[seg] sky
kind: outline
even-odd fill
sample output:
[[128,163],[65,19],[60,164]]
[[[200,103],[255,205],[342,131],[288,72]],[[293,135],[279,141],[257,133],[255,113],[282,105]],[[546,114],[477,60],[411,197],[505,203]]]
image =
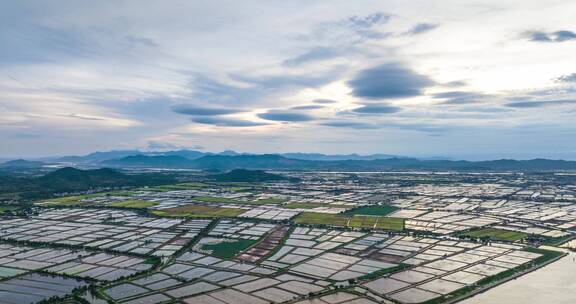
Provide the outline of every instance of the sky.
[[95,151],[138,149],[152,151],[191,149],[203,151],[233,150],[253,153],[316,152],[330,154],[356,153],[363,154],[381,153],[421,157],[441,156],[459,159],[534,158],[576,159],[576,2],[571,0],[373,0],[210,1],[191,0],[5,0],[0,2],[0,157],[31,157],[86,154]]

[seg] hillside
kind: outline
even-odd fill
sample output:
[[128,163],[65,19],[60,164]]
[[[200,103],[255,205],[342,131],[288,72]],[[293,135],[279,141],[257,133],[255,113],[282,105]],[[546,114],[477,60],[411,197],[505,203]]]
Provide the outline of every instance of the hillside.
[[174,155],[151,156],[143,155],[136,155],[132,156],[128,156],[120,159],[107,160],[100,163],[106,166],[121,167],[138,167],[161,168],[188,168],[192,167],[192,160],[182,156]]
[[156,174],[148,174],[128,175],[111,169],[81,170],[73,168],[64,168],[49,173],[40,177],[32,178],[22,178],[7,176],[0,177],[0,199],[26,199],[45,198],[57,193],[68,192],[76,192],[99,188],[112,188],[125,187],[148,186],[174,183],[176,181],[172,177]]
[[0,165],[1,168],[17,168],[24,169],[39,168],[47,164],[44,163],[39,161],[30,161],[22,159],[17,159],[19,160],[13,160],[2,163]]
[[210,177],[216,181],[223,182],[268,182],[275,181],[292,180],[288,178],[281,175],[273,174],[268,173],[262,170],[254,170],[236,169],[229,172],[222,174],[214,175]]

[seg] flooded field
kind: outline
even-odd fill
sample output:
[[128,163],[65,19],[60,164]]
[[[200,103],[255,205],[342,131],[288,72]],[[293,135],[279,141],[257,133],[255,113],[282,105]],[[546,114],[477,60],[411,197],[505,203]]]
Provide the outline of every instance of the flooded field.
[[535,303],[571,304],[576,301],[576,253],[570,253],[569,255],[543,268],[497,287],[462,302],[462,304],[475,304],[498,303],[516,304]]

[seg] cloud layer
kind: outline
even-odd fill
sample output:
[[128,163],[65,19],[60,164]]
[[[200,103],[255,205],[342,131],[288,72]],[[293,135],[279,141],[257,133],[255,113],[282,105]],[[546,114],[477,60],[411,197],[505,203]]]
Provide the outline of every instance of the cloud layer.
[[160,1],[42,1],[0,1],[0,158],[89,153],[95,150],[124,149],[160,149],[196,147],[214,151],[228,149],[252,152],[303,151],[333,153],[379,153],[463,157],[521,156],[518,151],[529,151],[532,157],[575,155],[576,143],[570,140],[576,133],[576,79],[573,49],[576,38],[573,17],[567,13],[576,10],[574,1],[501,1],[483,0],[461,1],[316,1],[234,1],[218,0],[206,2],[178,0]]

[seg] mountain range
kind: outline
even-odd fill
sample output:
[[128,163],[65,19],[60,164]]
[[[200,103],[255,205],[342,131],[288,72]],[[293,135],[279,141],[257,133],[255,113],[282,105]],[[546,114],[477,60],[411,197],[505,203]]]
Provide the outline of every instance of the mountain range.
[[343,160],[325,161],[294,159],[272,154],[263,155],[235,155],[231,156],[221,155],[209,155],[194,159],[190,159],[179,156],[148,156],[140,155],[105,161],[100,164],[106,166],[123,168],[134,167],[183,168],[209,170],[256,169],[265,170],[339,170],[362,171],[409,170],[425,170],[482,171],[540,171],[563,170],[576,170],[576,161],[538,159],[528,160],[509,160],[477,161],[423,160],[412,158],[394,158],[367,160]]
[[[375,171],[398,170],[425,170],[440,171],[444,170],[463,171],[543,171],[576,170],[576,161],[552,160],[546,159],[516,160],[506,159],[486,161],[473,161],[438,159],[419,159],[385,154],[363,155],[354,154],[340,155],[329,155],[313,153],[257,154],[239,153],[232,151],[226,151],[219,153],[208,153],[190,150],[182,150],[163,152],[144,152],[136,150],[97,152],[82,156],[69,156],[57,158],[46,159],[42,161],[63,165],[122,168],[169,168],[230,171],[236,169],[271,170],[324,170]],[[36,161],[17,160],[1,164],[0,169],[17,166],[28,167],[38,167],[44,164]]]
[[[116,150],[104,152],[96,152],[81,156],[73,156],[55,157],[42,159],[43,161],[52,162],[85,163],[103,162],[107,160],[118,159],[131,156],[177,156],[192,159],[200,158],[204,156],[214,156],[212,155],[223,156],[256,155],[248,153],[239,153],[231,150],[227,150],[217,153],[196,151],[183,149],[183,150],[168,151],[162,152],[156,152],[133,150]],[[282,154],[276,154],[287,158],[303,160],[328,161],[349,160],[370,160],[394,158],[402,158],[402,156],[383,154],[361,155],[355,154],[329,155],[317,153],[284,153]]]

